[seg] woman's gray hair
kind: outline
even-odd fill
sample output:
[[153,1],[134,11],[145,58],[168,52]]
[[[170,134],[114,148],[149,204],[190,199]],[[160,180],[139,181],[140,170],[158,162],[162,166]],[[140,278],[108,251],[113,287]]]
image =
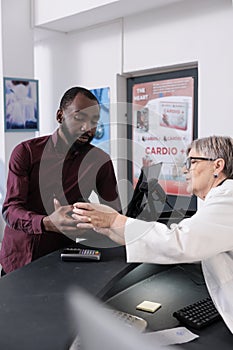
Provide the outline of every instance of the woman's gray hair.
[[225,166],[223,171],[225,175],[229,178],[233,179],[233,138],[225,136],[211,136],[194,140],[188,147],[186,152],[188,156],[191,149],[195,151],[202,156],[215,159],[220,158],[224,159],[225,163]]

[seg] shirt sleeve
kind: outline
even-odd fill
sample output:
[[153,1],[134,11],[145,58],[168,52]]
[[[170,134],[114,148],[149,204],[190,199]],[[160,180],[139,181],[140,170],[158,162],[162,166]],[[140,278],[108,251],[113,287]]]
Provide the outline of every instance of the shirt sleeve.
[[115,209],[119,212],[121,212],[121,206],[117,185],[117,183],[113,166],[112,162],[108,157],[108,161],[106,161],[100,169],[97,175],[97,179],[96,186],[100,203],[103,204],[110,206]]
[[7,183],[7,191],[5,200],[3,204],[2,213],[7,225],[12,228],[16,230],[20,230],[28,234],[42,234],[42,220],[45,215],[40,215],[34,212],[27,209],[28,198],[29,184],[29,176],[31,164],[30,155],[30,151],[22,143],[14,149],[10,158],[9,165],[9,169]]
[[157,222],[146,222],[129,218],[125,228],[125,233],[127,256],[127,262],[141,262],[165,264],[198,262],[209,258],[223,252],[229,251],[233,249],[233,217],[232,213],[233,199],[232,193],[228,194],[222,194],[217,190],[219,192],[209,197],[199,211],[190,218],[182,220],[179,224],[172,224],[169,228],[164,224]]

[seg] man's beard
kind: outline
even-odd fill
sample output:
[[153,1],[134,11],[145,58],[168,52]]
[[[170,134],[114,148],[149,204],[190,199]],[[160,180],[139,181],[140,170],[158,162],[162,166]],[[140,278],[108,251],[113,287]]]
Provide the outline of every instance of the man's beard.
[[66,124],[62,123],[60,127],[67,141],[69,146],[74,150],[77,148],[81,147],[79,146],[84,146],[88,144],[93,140],[94,136],[92,133],[87,132],[80,135],[80,137],[83,136],[87,137],[89,139],[85,142],[82,142],[77,139],[77,137],[73,137],[72,134],[71,136],[67,128]]

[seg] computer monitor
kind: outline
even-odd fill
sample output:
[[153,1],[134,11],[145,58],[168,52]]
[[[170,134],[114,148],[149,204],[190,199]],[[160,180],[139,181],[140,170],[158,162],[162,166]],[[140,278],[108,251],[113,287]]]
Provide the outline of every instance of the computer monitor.
[[192,216],[196,210],[187,207],[186,202],[182,202],[182,197],[178,197],[175,203],[171,200],[171,196],[167,195],[160,183],[160,174],[162,173],[163,163],[160,162],[141,167],[141,172],[126,213],[126,216],[147,221],[158,221],[167,224],[176,223],[180,221],[184,218]]
[[146,220],[152,219],[151,220],[155,219],[156,212],[150,212],[154,210],[150,205],[149,209],[147,205],[149,197],[153,190],[152,188],[158,181],[160,173],[162,167],[162,163],[161,163],[150,164],[152,165],[142,167],[140,175],[131,200],[128,206],[126,216],[134,218],[138,218]]

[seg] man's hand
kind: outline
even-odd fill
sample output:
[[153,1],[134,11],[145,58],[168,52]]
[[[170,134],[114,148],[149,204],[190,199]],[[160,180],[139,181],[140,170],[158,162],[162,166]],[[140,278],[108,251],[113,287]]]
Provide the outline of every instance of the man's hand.
[[57,199],[54,199],[54,212],[50,215],[44,218],[43,220],[43,224],[46,231],[50,231],[55,232],[62,233],[70,238],[74,240],[79,236],[85,233],[87,231],[85,230],[80,230],[77,226],[79,222],[80,221],[75,219],[71,216],[73,209],[73,205],[61,206],[61,205]]

